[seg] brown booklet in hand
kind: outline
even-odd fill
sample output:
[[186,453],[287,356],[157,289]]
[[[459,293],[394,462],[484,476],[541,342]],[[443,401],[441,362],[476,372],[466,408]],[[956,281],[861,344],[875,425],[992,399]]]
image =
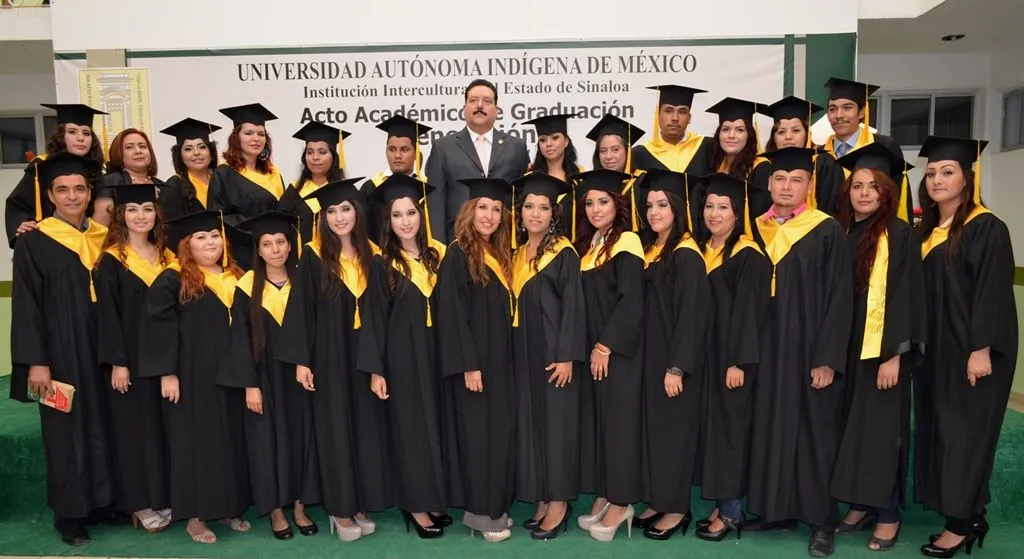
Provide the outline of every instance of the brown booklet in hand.
[[53,391],[47,394],[40,400],[40,404],[44,405],[65,413],[70,413],[72,407],[74,395],[76,390],[74,386],[69,384],[54,380],[52,381]]

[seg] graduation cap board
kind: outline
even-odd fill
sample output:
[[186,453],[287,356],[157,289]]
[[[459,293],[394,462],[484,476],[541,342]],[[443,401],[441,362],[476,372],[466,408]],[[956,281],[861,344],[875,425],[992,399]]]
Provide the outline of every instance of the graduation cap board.
[[350,136],[350,133],[317,121],[310,121],[293,134],[293,138],[299,139],[305,142],[324,142],[328,144],[331,150],[337,154],[337,164],[338,168],[345,168],[344,144],[344,140]]
[[114,200],[116,205],[122,205],[130,203],[141,204],[157,201],[157,186],[153,184],[126,184],[114,186]]
[[620,118],[613,116],[610,114],[605,114],[599,122],[587,133],[586,137],[594,142],[598,142],[601,137],[605,135],[616,135],[626,140],[627,148],[638,142],[645,133],[645,131]]
[[888,148],[876,141],[861,148],[852,151],[837,160],[840,165],[852,173],[857,170],[862,169],[877,170],[889,176],[895,181],[900,182],[903,174],[914,167],[906,163]]
[[191,118],[186,118],[160,131],[163,134],[175,137],[177,145],[181,145],[186,141],[192,139],[201,139],[205,142],[209,143],[211,134],[221,129],[222,127]]
[[705,93],[708,91],[700,89],[684,86],[669,84],[665,85],[649,86],[647,89],[655,90],[659,92],[659,97],[658,106],[665,105],[691,107],[694,95],[700,93]]
[[294,215],[274,210],[271,210],[250,218],[238,224],[237,228],[242,231],[250,233],[255,244],[258,245],[260,238],[264,235],[282,234],[289,236],[296,227],[298,222],[298,217]]
[[87,105],[81,104],[41,104],[41,106],[55,110],[57,114],[57,120],[58,124],[73,124],[92,127],[94,121],[94,117],[100,115],[107,115],[108,113],[95,109]]
[[817,153],[817,150],[809,148],[789,147],[762,154],[771,162],[773,171],[780,171],[804,170],[813,174],[814,164],[814,157]]
[[576,117],[572,114],[553,114],[526,121],[523,123],[536,126],[538,136],[545,136],[560,133],[567,136],[568,119]]
[[304,198],[307,199],[313,198],[319,203],[321,210],[326,210],[328,207],[340,204],[346,201],[357,201],[361,202],[364,198],[363,194],[357,186],[358,182],[362,181],[366,177],[355,177],[337,181],[329,182]]
[[[99,162],[92,159],[72,154],[68,152],[61,152],[37,163],[37,171],[40,183],[44,185],[46,190],[50,190],[55,179],[63,176],[80,175],[87,178],[97,173],[99,169]],[[36,195],[38,204],[39,192],[37,191]]]
[[255,103],[224,108],[219,111],[233,121],[233,126],[237,128],[245,124],[251,124],[260,126],[264,126],[267,121],[277,119],[277,117],[260,103]]

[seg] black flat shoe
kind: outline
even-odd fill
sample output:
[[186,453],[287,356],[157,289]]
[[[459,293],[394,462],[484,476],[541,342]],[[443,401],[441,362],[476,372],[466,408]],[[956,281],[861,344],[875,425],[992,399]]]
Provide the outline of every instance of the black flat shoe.
[[740,540],[744,526],[742,521],[736,522],[724,516],[717,517],[724,525],[722,529],[715,531],[710,531],[711,522],[707,522],[703,528],[697,526],[696,534],[698,538],[706,541],[719,542],[723,541],[728,534],[735,531],[737,535],[737,541]]
[[809,545],[808,550],[810,556],[819,558],[831,556],[835,550],[835,543],[834,539],[835,535],[833,531],[815,530],[812,534]]
[[543,520],[543,516],[541,519],[535,519],[531,518],[526,520],[522,523],[522,528],[533,531],[537,529],[540,525]]
[[428,511],[428,515],[431,519],[434,525],[444,528],[453,525],[453,520],[451,516],[445,513],[438,514],[430,513]]
[[275,539],[282,540],[288,540],[293,538],[294,534],[290,525],[284,529],[280,530],[273,530],[272,528],[272,533]]
[[959,544],[950,548],[943,548],[931,543],[925,545],[921,547],[921,553],[927,557],[942,558],[946,559],[955,557],[961,548],[965,548],[966,555],[971,555],[973,545],[975,541],[975,535],[972,533],[964,538]]
[[640,518],[639,516],[635,516],[632,521],[632,527],[642,530],[645,530],[655,525],[665,514],[658,512],[646,518]]
[[296,527],[298,528],[299,532],[302,536],[312,536],[317,534],[319,530],[317,525],[314,521],[313,523],[304,526],[296,523]]
[[788,520],[773,522],[769,522],[762,518],[756,518],[755,520],[745,523],[745,529],[753,532],[782,531],[795,531],[799,528],[796,520]]
[[70,546],[80,546],[91,543],[91,538],[83,526],[77,526],[61,534],[63,543]]
[[432,539],[441,537],[444,533],[443,528],[434,524],[424,527],[418,523],[409,511],[401,511],[405,524],[406,533],[409,533],[410,529],[410,523],[415,527],[417,535],[422,539]]
[[573,512],[571,504],[567,503],[566,509],[560,522],[560,523],[550,530],[545,530],[541,529],[539,521],[536,528],[531,531],[531,538],[537,540],[550,540],[556,538],[559,533],[566,533],[568,529],[569,521],[572,517]]
[[844,535],[848,535],[871,528],[871,524],[875,519],[875,514],[865,514],[859,521],[853,524],[846,523],[845,521],[841,522],[834,532],[837,534]]
[[648,528],[644,529],[643,534],[646,538],[662,541],[670,539],[672,535],[678,531],[685,536],[692,518],[692,516],[688,514],[678,523],[674,526],[667,529],[657,529],[656,523],[652,523]]

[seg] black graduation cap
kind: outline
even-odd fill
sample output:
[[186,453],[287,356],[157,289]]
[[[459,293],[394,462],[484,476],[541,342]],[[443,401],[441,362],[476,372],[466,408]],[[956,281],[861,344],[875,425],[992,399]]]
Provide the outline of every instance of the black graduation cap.
[[662,191],[669,192],[678,196],[683,200],[687,200],[688,196],[687,186],[688,178],[686,174],[658,168],[653,168],[644,173],[642,187],[647,191]]
[[404,174],[393,174],[387,178],[370,193],[370,196],[387,204],[396,199],[407,197],[417,201],[423,199],[425,195],[435,190],[435,187],[425,183],[414,177]]
[[413,144],[417,143],[419,135],[429,132],[432,128],[428,126],[421,124],[402,115],[396,114],[378,124],[376,128],[386,132],[390,138],[392,136],[409,138]]
[[195,139],[201,139],[208,144],[210,134],[221,129],[222,127],[191,118],[186,118],[160,131],[161,133],[175,137],[178,145],[183,144],[186,140]]
[[906,163],[888,148],[876,141],[861,148],[857,149],[838,159],[838,163],[851,172],[860,169],[869,169],[881,171],[896,180],[906,171],[914,167]]
[[178,217],[167,222],[175,238],[179,240],[198,232],[203,232],[216,230],[220,230],[224,224],[222,220],[222,212],[217,210],[202,210],[200,211]]
[[773,171],[784,170],[782,171],[805,170],[813,173],[814,163],[813,157],[818,151],[814,149],[799,147],[789,147],[762,154],[765,158],[769,159],[772,165]]
[[523,122],[526,124],[535,125],[538,136],[544,136],[559,133],[567,136],[567,120],[577,116],[573,114],[552,114]]
[[47,190],[51,189],[53,180],[61,176],[74,175],[81,175],[87,178],[97,174],[99,170],[99,162],[92,159],[72,154],[68,152],[63,152],[48,157],[37,164],[37,169],[40,184]]
[[579,174],[574,177],[578,182],[576,190],[576,196],[581,199],[591,190],[599,190],[611,193],[622,195],[623,183],[631,177],[631,175],[616,171],[605,169],[590,170]]
[[873,93],[879,89],[879,86],[854,81],[841,78],[833,77],[826,82],[825,87],[829,88],[829,101],[839,99],[849,99],[862,106],[867,102],[867,98]]
[[919,152],[919,157],[926,157],[929,163],[938,161],[953,160],[958,161],[964,169],[970,168],[979,157],[981,152],[986,148],[989,142],[985,140],[931,136],[926,139]]
[[512,186],[509,182],[503,179],[494,177],[486,177],[484,178],[478,178],[460,179],[459,182],[469,187],[470,191],[469,199],[482,197],[503,202],[510,193]]
[[810,122],[813,113],[825,110],[820,106],[803,99],[791,95],[759,111],[777,121],[783,119],[789,119],[798,118]]
[[237,106],[220,109],[220,112],[232,120],[234,127],[239,127],[246,123],[260,126],[265,125],[266,121],[278,119],[275,115],[259,103],[250,104]]
[[720,196],[727,196],[732,201],[736,203],[737,207],[742,207],[746,196],[746,182],[725,173],[718,172],[700,177],[697,180],[702,192],[702,198],[706,198],[707,194],[714,194]]
[[339,142],[339,138],[346,139],[352,134],[332,126],[315,121],[310,121],[293,134],[293,138],[299,139],[308,142],[327,142],[334,150]]
[[283,234],[289,237],[294,230],[298,221],[297,216],[274,210],[271,210],[250,218],[240,223],[236,227],[242,231],[249,232],[252,236],[253,241],[258,244],[259,239],[264,235],[271,234]]
[[759,106],[757,103],[731,97],[726,97],[707,110],[707,112],[719,115],[719,122],[732,121],[742,119],[749,122],[753,121],[753,116]]
[[650,89],[659,91],[659,100],[658,105],[686,106],[688,107],[692,106],[693,96],[698,93],[706,93],[706,90],[670,84],[666,85],[650,86],[646,89]]
[[533,172],[520,177],[512,182],[516,189],[516,195],[518,199],[522,199],[529,194],[533,194],[548,197],[552,204],[556,203],[559,197],[567,193],[571,190],[570,184],[546,173]]
[[588,133],[586,137],[597,143],[601,136],[606,135],[616,135],[626,140],[629,145],[636,144],[645,133],[645,131],[622,119],[606,113],[602,118]]
[[58,124],[73,124],[92,127],[95,115],[107,115],[108,113],[98,110],[84,104],[41,104],[41,106],[55,110],[57,114]]
[[123,184],[114,187],[114,200],[117,205],[132,203],[140,204],[157,201],[157,186],[153,184]]
[[322,211],[325,211],[328,207],[340,204],[346,201],[357,201],[361,202],[366,198],[356,185],[366,177],[354,177],[328,183],[324,185],[305,197],[305,199],[316,199],[319,204]]

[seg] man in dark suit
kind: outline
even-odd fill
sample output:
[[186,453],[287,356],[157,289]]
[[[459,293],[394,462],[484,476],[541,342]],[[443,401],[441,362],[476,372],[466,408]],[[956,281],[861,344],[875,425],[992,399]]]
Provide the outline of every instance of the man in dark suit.
[[498,108],[498,95],[495,85],[485,79],[475,79],[465,90],[464,118],[467,124],[465,128],[454,134],[445,136],[433,144],[426,166],[427,181],[437,189],[429,195],[431,224],[434,236],[443,242],[454,240],[454,222],[461,206],[469,197],[469,188],[458,181],[465,179],[487,177],[504,179],[509,182],[525,174],[529,161],[526,145],[522,140],[494,129]]
[[[881,134],[872,133],[866,118],[869,96],[879,89],[879,86],[833,77],[824,85],[829,89],[827,116],[834,133],[826,142],[824,147],[837,160],[852,151],[876,142],[888,148],[898,159],[901,164],[905,161],[900,145],[891,137]],[[907,216],[913,216],[913,201],[908,189],[900,193],[904,198]],[[903,188],[899,180],[897,186]]]

